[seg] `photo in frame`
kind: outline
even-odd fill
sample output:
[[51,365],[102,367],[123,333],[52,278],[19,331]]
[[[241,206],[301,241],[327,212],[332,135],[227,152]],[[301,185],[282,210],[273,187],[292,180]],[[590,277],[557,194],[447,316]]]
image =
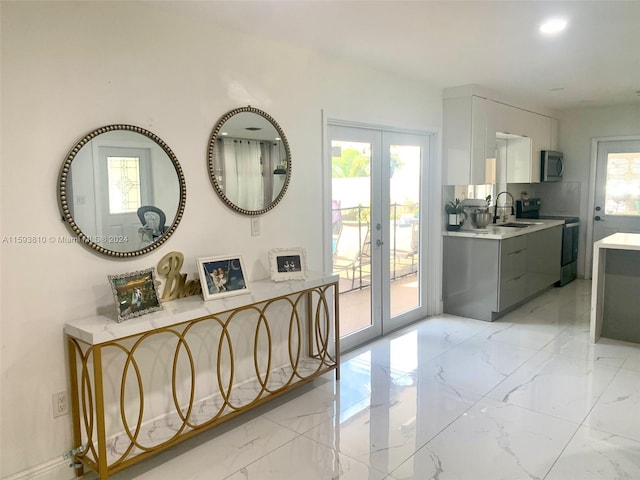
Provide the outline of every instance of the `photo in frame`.
[[306,252],[303,248],[296,247],[294,248],[283,248],[273,249],[269,251],[269,255],[271,274],[271,279],[277,282],[281,281],[306,279],[308,276]]
[[162,309],[159,300],[155,281],[154,268],[148,268],[148,269],[127,273],[112,275],[108,275],[114,299],[116,303],[117,317],[117,321],[120,322]]
[[248,282],[246,278],[246,270],[241,256],[237,255],[230,256],[221,256],[200,258],[196,259],[202,290],[204,300],[211,300],[236,295],[250,293]]

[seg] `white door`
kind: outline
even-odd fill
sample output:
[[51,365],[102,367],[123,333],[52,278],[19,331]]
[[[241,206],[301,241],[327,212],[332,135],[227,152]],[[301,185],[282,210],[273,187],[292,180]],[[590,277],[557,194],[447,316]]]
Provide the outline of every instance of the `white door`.
[[111,250],[118,251],[129,251],[141,248],[146,245],[138,232],[142,224],[137,214],[138,207],[153,204],[153,194],[149,148],[99,147],[99,166],[96,170],[100,172],[97,189],[101,195],[100,210],[97,214],[98,220],[98,243]]
[[609,235],[619,232],[636,233],[640,232],[640,140],[619,140],[617,141],[602,141],[598,143],[595,189],[595,206],[593,214],[593,243]]
[[330,194],[331,202],[327,202],[331,223],[327,251],[330,265],[340,276],[340,325],[342,349],[347,350],[426,315],[426,306],[422,300],[424,257],[421,253],[423,219],[420,215],[426,182],[423,176],[429,150],[429,136],[386,131],[379,129],[330,124],[328,126],[328,144],[330,171]]

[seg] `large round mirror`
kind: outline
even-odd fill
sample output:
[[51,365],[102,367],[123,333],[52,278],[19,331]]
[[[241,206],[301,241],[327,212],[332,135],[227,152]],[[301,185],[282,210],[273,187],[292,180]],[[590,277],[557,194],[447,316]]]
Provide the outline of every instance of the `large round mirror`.
[[282,199],[289,183],[291,170],[291,160],[289,146],[283,131],[275,120],[264,111],[248,106],[229,111],[218,121],[211,135],[208,150],[208,164],[210,177],[215,190],[226,205],[237,212],[248,215],[260,215],[270,210]]
[[163,244],[176,228],[183,214],[186,198],[186,188],[183,174],[177,159],[171,150],[159,137],[144,129],[129,125],[109,125],[93,131],[80,140],[70,151],[61,169],[59,180],[59,201],[63,218],[78,237],[80,242],[100,253],[116,257],[131,257],[145,254]]

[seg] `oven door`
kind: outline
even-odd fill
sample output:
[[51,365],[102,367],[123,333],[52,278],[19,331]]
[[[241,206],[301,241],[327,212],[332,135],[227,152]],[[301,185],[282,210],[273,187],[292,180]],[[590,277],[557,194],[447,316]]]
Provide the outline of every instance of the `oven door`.
[[561,265],[564,266],[570,263],[577,261],[578,253],[579,229],[579,223],[570,223],[565,225],[563,231]]

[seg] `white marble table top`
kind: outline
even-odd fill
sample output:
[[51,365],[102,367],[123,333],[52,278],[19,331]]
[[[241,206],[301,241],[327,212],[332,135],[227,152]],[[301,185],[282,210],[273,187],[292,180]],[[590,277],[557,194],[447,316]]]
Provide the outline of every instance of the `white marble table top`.
[[339,278],[338,274],[331,274],[316,272],[309,272],[308,278],[304,280],[294,280],[279,282],[274,282],[269,279],[253,281],[249,283],[250,293],[206,301],[200,295],[188,297],[162,303],[164,309],[118,323],[115,318],[115,306],[113,316],[97,315],[73,321],[67,322],[64,328],[64,333],[89,344],[94,345],[143,333],[152,330],[173,325],[209,315],[239,308],[244,306],[266,301],[273,298],[294,293],[332,283],[338,282]]

